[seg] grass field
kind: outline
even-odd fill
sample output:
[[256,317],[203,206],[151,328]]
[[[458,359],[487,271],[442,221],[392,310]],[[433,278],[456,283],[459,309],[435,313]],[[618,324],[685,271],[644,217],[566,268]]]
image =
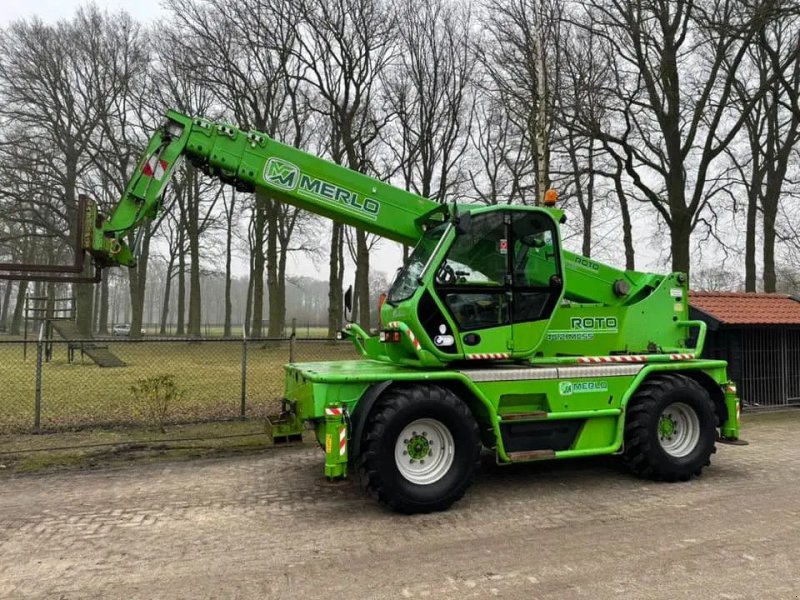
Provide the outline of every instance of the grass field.
[[[129,388],[141,379],[160,375],[171,375],[184,393],[182,399],[171,408],[169,422],[189,422],[238,417],[240,413],[242,378],[242,343],[238,341],[165,342],[147,341],[140,342],[110,341],[107,347],[128,365],[120,368],[100,368],[86,358],[81,365],[79,352],[74,363],[68,364],[66,343],[54,343],[53,360],[43,364],[41,426],[46,430],[143,423],[142,407],[136,402]],[[23,361],[22,346],[17,344],[0,344],[0,377],[3,383],[0,393],[0,433],[30,430],[33,426],[34,413],[36,346],[29,346],[27,361]],[[283,389],[283,365],[289,361],[289,342],[249,342],[247,351],[246,417],[259,417],[274,411]],[[295,345],[295,361],[338,360],[358,357],[350,343],[298,341]]]

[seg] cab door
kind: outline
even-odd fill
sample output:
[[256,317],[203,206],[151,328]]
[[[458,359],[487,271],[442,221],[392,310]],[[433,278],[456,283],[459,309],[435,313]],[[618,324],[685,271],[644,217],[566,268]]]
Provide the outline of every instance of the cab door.
[[512,325],[514,354],[530,354],[537,348],[546,334],[550,319],[562,296],[563,282],[560,258],[560,245],[555,224],[550,216],[543,211],[513,211],[512,216],[510,238],[512,247],[511,262]]
[[544,212],[508,208],[473,214],[468,229],[457,234],[436,272],[434,290],[457,326],[457,333],[466,359],[500,359],[529,352],[541,342],[549,320],[560,297],[563,285],[560,273],[557,237],[554,221]]
[[436,272],[434,288],[440,300],[455,323],[465,358],[471,359],[507,358],[512,348],[511,311],[512,295],[509,256],[510,213],[498,210],[471,215],[469,229],[458,233]]

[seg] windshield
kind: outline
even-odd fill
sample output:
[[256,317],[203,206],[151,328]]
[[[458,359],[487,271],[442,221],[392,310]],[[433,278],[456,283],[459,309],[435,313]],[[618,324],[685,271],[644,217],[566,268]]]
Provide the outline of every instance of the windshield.
[[412,253],[404,267],[399,272],[387,296],[387,303],[397,303],[411,297],[419,285],[418,280],[441,238],[448,227],[449,223],[442,223],[426,231]]

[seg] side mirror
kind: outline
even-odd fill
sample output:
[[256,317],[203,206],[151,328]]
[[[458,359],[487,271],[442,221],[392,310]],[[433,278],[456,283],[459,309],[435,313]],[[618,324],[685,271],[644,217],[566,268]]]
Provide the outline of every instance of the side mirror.
[[471,228],[471,213],[467,212],[461,214],[456,217],[455,223],[456,233],[461,234],[468,233]]
[[353,289],[351,284],[346,291],[344,295],[345,321],[351,321],[352,310],[353,300]]

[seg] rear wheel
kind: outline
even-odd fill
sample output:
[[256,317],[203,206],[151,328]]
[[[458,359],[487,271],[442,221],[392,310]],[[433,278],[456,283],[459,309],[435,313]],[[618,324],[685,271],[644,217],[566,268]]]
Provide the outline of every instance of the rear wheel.
[[454,502],[461,498],[470,484],[479,459],[481,446],[477,424],[465,403],[452,392],[438,386],[413,386],[406,388],[390,389],[376,404],[368,417],[362,442],[360,456],[356,457],[357,473],[363,487],[374,497],[394,510],[406,513],[421,513],[447,509]]
[[712,402],[707,391],[691,378],[677,374],[663,374],[645,382],[630,400],[626,414],[624,459],[629,468],[639,476],[651,479],[669,481],[685,481],[700,474],[702,468],[710,463],[710,455],[715,452],[716,418]]

